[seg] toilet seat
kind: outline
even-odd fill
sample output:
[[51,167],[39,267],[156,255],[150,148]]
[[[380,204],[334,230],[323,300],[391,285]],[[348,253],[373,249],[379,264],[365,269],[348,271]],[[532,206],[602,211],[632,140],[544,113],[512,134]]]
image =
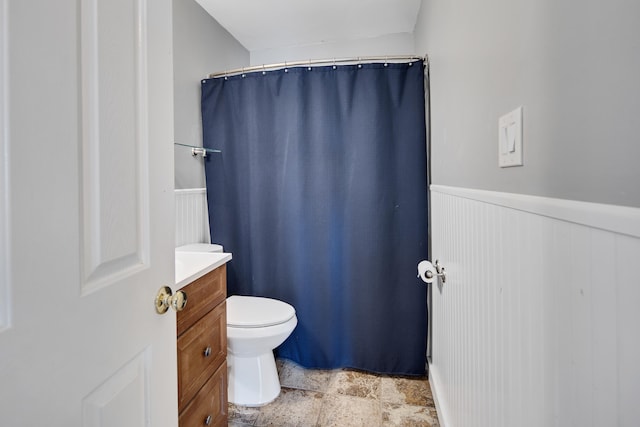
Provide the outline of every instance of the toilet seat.
[[290,305],[282,301],[264,297],[242,296],[233,295],[227,298],[227,326],[239,328],[259,328],[277,325],[288,322],[295,316],[295,309]]

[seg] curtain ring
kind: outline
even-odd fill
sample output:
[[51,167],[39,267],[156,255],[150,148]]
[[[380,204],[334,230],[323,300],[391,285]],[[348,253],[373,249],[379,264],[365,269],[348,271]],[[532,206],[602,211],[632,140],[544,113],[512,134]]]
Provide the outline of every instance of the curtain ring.
[[361,57],[358,57],[357,60],[357,65],[358,69],[361,69],[362,67],[361,61]]
[[334,56],[333,61],[333,69],[336,70],[337,68],[336,64],[336,60]]
[[242,66],[242,73],[241,77],[244,78],[246,77],[245,70],[244,66],[243,68]]
[[262,64],[263,72],[262,70],[262,75],[266,75],[265,64]]
[[312,69],[311,65],[311,61],[312,60],[308,59],[308,71],[311,71]]
[[385,58],[384,67],[387,67],[388,65],[388,58],[386,55]]
[[285,67],[284,70],[285,73],[288,73],[288,68],[286,60],[284,62]]

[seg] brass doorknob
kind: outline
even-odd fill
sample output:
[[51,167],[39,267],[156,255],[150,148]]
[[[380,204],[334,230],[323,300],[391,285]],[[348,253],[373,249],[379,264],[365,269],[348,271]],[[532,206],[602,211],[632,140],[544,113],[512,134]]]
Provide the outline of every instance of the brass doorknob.
[[171,307],[176,311],[182,311],[185,307],[187,303],[187,294],[182,291],[177,291],[174,296],[171,288],[167,286],[162,286],[159,290],[156,296],[155,301],[156,312],[159,314],[164,314]]

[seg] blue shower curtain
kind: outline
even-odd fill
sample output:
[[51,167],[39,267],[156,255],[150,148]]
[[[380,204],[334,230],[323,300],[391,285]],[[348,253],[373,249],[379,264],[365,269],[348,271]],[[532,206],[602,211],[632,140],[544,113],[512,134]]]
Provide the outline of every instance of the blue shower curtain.
[[310,368],[350,367],[378,373],[424,375],[427,325],[425,285],[417,279],[416,264],[427,257],[427,173],[423,63],[373,64],[295,68],[202,80],[202,114],[204,147],[223,150],[207,158],[205,169],[212,241],[221,244],[234,255],[228,267],[228,293],[271,297],[286,301],[296,308],[299,324],[290,337],[277,351],[278,355]]

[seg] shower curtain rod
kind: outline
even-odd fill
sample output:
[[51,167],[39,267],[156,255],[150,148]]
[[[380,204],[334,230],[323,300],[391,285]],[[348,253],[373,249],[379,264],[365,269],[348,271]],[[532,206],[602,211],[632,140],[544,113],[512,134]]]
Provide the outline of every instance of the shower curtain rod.
[[210,73],[207,78],[212,78],[235,75],[255,71],[262,71],[301,66],[334,65],[340,63],[353,63],[357,64],[363,62],[385,62],[421,60],[428,64],[428,56],[406,55],[398,55],[394,56],[371,56],[344,58],[339,58],[299,61],[287,62],[253,66],[239,68],[222,72]]

